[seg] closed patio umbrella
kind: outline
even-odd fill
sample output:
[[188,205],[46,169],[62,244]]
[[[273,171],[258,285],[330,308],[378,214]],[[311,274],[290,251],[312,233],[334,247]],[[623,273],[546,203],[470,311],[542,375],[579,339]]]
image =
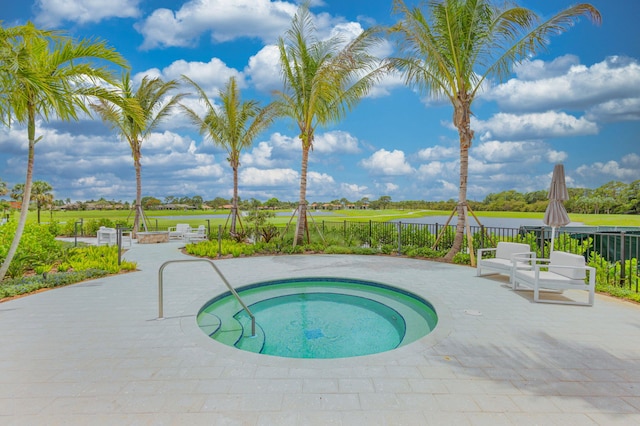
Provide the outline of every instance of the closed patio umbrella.
[[557,164],[554,168],[548,196],[550,200],[542,222],[552,228],[550,252],[554,250],[555,231],[557,227],[561,227],[570,223],[570,219],[564,206],[563,202],[569,198],[565,180],[564,168],[562,164]]

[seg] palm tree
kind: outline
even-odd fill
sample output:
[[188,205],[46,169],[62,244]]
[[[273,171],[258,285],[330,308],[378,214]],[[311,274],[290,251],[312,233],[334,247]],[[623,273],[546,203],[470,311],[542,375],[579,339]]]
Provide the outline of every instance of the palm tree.
[[[36,203],[37,215],[37,219],[38,223],[41,223],[40,217],[40,213],[43,206],[52,205],[54,197],[51,192],[53,189],[51,185],[44,181],[33,181],[31,193],[33,199]],[[15,184],[11,191],[11,198],[17,201],[23,202],[25,184]]]
[[375,29],[367,29],[349,43],[338,35],[325,40],[318,40],[312,17],[307,6],[303,4],[293,17],[291,27],[278,42],[280,62],[284,83],[284,90],[276,92],[278,115],[291,118],[299,128],[302,148],[302,157],[298,210],[298,219],[293,244],[302,243],[307,226],[307,213],[306,196],[308,159],[309,153],[313,148],[316,126],[339,122],[368,92],[371,88],[386,72],[386,67],[376,58],[369,54],[370,48],[381,40],[375,36]]
[[84,39],[77,41],[54,32],[38,30],[30,22],[27,25],[0,30],[0,113],[4,122],[9,124],[13,121],[27,125],[28,147],[27,166],[23,200],[19,221],[14,238],[0,269],[0,281],[3,279],[15,254],[25,226],[31,193],[35,152],[35,145],[42,137],[36,138],[36,119],[40,118],[46,121],[53,116],[65,121],[78,118],[78,111],[88,112],[85,102],[88,96],[108,97],[109,93],[100,87],[100,82],[111,82],[113,75],[107,65],[125,66],[125,62],[121,55],[101,40]]
[[177,94],[167,99],[169,92],[177,87],[178,83],[174,80],[164,82],[159,78],[151,78],[145,76],[137,90],[134,90],[129,71],[126,72],[116,87],[117,96],[113,99],[99,99],[90,106],[102,117],[103,121],[118,131],[120,137],[128,142],[133,158],[136,177],[136,193],[134,222],[132,231],[134,239],[139,229],[142,215],[141,152],[142,143],[159,125],[170,113],[173,108],[184,95]]
[[400,38],[401,56],[390,60],[404,75],[406,83],[420,89],[425,93],[436,98],[448,99],[454,107],[453,122],[459,132],[460,146],[460,180],[457,210],[458,217],[456,233],[452,248],[444,258],[450,260],[461,249],[466,221],[467,200],[468,154],[474,135],[470,125],[471,105],[484,83],[489,79],[503,80],[510,74],[511,66],[545,48],[550,36],[564,32],[581,16],[586,16],[596,23],[602,21],[598,10],[589,4],[579,4],[570,7],[543,21],[532,11],[522,7],[506,5],[499,7],[486,0],[433,0],[428,3],[429,19],[425,17],[419,7],[408,8],[402,0],[394,0],[394,11],[400,14],[402,19],[392,29]]
[[205,106],[205,113],[202,118],[192,109],[182,104],[182,106],[192,123],[197,127],[200,134],[213,141],[213,143],[225,149],[228,155],[227,159],[233,172],[233,191],[230,232],[235,235],[238,210],[238,169],[240,165],[240,154],[242,150],[251,146],[256,136],[272,124],[274,117],[274,109],[272,104],[261,108],[258,102],[253,100],[243,101],[234,76],[229,79],[224,90],[218,91],[222,106],[216,109],[202,88],[187,76],[183,76],[184,80],[194,87]]

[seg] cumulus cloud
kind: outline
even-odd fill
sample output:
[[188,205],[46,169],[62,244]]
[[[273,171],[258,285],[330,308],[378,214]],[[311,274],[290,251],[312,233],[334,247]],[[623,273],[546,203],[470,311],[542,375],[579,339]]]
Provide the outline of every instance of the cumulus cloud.
[[635,99],[640,97],[640,65],[636,59],[618,56],[612,56],[601,62],[588,67],[577,63],[574,56],[560,58],[550,63],[535,61],[522,65],[516,69],[518,77],[495,87],[482,96],[486,99],[495,100],[503,110],[518,111],[540,111],[572,108],[585,110],[591,108],[596,111],[599,104],[606,102],[623,102],[627,99]]
[[380,149],[369,157],[361,160],[359,164],[373,174],[392,176],[405,175],[413,173],[414,170],[406,160],[404,152],[399,150],[388,151],[384,149]]
[[[611,160],[604,162],[595,162],[592,164],[586,164],[579,166],[576,170],[576,172],[584,182],[600,182],[600,186],[610,180],[616,180],[629,183],[635,180],[639,179],[640,161],[640,156],[634,153],[625,155],[620,161]],[[591,188],[594,185],[584,185]]]
[[278,47],[274,45],[267,45],[254,55],[249,58],[248,64],[243,71],[248,77],[256,89],[266,93],[276,90],[281,90],[283,86],[283,81],[281,76],[280,59]]
[[484,140],[491,138],[517,140],[540,138],[565,137],[598,134],[598,126],[584,117],[577,118],[564,112],[548,111],[548,112],[517,115],[506,113],[500,113],[496,114],[486,121],[478,120],[472,120],[472,128],[479,133],[484,133],[480,138]]
[[42,26],[51,27],[58,27],[63,21],[72,22],[77,22],[81,24],[96,23],[109,18],[136,18],[141,15],[138,6],[141,0],[111,0],[107,2],[103,1],[79,0],[36,0],[35,5],[35,9],[36,13],[35,22]]
[[265,170],[251,167],[240,169],[239,176],[240,184],[248,186],[260,186],[258,187],[270,186],[274,187],[295,185],[299,180],[299,173],[292,169],[277,168]]
[[457,162],[446,163],[439,161],[433,161],[425,164],[422,164],[418,167],[417,174],[418,179],[425,180],[429,180],[433,178],[446,176],[448,175],[452,177],[455,175],[455,171],[457,167]]
[[575,66],[581,65],[578,57],[574,55],[568,54],[556,58],[549,62],[545,62],[541,60],[526,60],[514,66],[514,72],[519,80],[526,81],[533,81],[557,77],[564,76]]
[[339,192],[344,197],[350,200],[359,200],[363,198],[368,196],[368,188],[366,185],[362,185],[346,183],[341,183],[339,187]]
[[195,82],[211,97],[217,97],[220,90],[223,89],[230,77],[235,77],[240,89],[246,86],[243,73],[233,68],[228,67],[222,60],[214,57],[208,62],[179,60],[175,61],[161,70],[154,68],[135,74],[131,80],[139,84],[145,76],[154,77],[159,77],[166,81],[169,80],[179,80],[183,74]]
[[315,152],[326,154],[339,153],[344,153],[355,154],[361,151],[358,144],[358,139],[347,132],[341,131],[333,131],[321,134],[320,134],[315,137],[313,148]]
[[522,163],[532,161],[537,161],[544,159],[552,163],[564,161],[567,157],[567,153],[553,150],[546,143],[539,141],[505,142],[495,141],[486,141],[472,148],[473,155],[482,161],[498,163],[511,162]]
[[159,47],[186,47],[195,45],[202,33],[209,33],[213,42],[224,42],[243,37],[257,38],[267,42],[272,42],[289,27],[291,18],[297,10],[297,4],[281,1],[259,0],[194,0],[184,3],[177,11],[164,8],[157,9],[143,21],[136,25],[136,29],[144,36],[143,49],[149,49]]
[[309,187],[322,186],[330,185],[333,186],[335,182],[332,176],[331,176],[326,173],[317,172],[313,171],[309,171],[307,176]]
[[459,148],[448,147],[438,146],[430,147],[421,150],[417,153],[417,157],[421,160],[429,161],[445,159],[454,158],[459,158]]

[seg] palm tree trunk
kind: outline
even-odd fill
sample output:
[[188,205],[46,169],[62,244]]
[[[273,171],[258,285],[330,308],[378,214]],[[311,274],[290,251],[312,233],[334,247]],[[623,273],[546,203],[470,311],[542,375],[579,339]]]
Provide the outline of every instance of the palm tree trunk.
[[132,238],[136,238],[137,233],[139,230],[140,223],[141,217],[140,219],[142,209],[141,204],[141,169],[140,156],[137,152],[134,157],[134,165],[136,177],[136,195],[135,212],[133,228],[132,234]]
[[293,244],[294,246],[298,244],[302,245],[304,242],[304,237],[307,226],[307,214],[306,195],[307,179],[308,159],[310,147],[303,142],[300,187],[298,211],[298,219]]
[[457,208],[458,217],[455,237],[451,248],[444,258],[446,261],[451,261],[456,254],[461,250],[463,244],[466,219],[464,209],[467,204],[468,159],[469,149],[471,145],[474,134],[470,127],[470,101],[468,96],[465,92],[460,92],[454,103],[454,124],[458,128],[460,140],[460,174],[459,197]]
[[238,169],[237,164],[232,164],[233,174],[233,195],[232,204],[231,221],[231,225],[230,232],[232,235],[236,233],[236,223],[238,211]]
[[16,231],[10,247],[0,269],[0,282],[3,280],[15,255],[23,233],[26,222],[30,200],[34,165],[35,143],[35,111],[30,107],[28,123],[28,155],[27,170],[22,202],[20,215]]

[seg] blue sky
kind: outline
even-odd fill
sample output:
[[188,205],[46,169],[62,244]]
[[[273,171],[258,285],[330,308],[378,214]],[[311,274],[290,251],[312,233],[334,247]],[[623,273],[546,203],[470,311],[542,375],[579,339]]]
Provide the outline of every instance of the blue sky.
[[[554,163],[564,162],[568,186],[594,188],[613,180],[629,183],[640,178],[640,25],[640,1],[595,0],[590,2],[602,12],[603,25],[597,26],[584,19],[566,33],[552,38],[548,51],[516,67],[507,82],[495,82],[474,102],[472,126],[476,133],[470,155],[468,199],[481,200],[488,194],[512,189],[523,193],[548,188]],[[173,80],[185,74],[205,88],[213,100],[230,76],[236,76],[241,83],[243,98],[269,101],[272,90],[282,88],[274,42],[286,30],[297,7],[294,1],[245,0],[27,0],[4,2],[0,14],[4,27],[32,21],[41,27],[63,29],[75,37],[98,37],[106,40],[127,58],[137,81],[147,74]],[[311,202],[345,198],[351,201],[388,195],[394,200],[444,200],[457,198],[459,141],[451,122],[452,110],[450,104],[429,100],[404,85],[400,79],[389,76],[341,123],[317,131],[314,151],[310,155],[307,199]],[[56,199],[84,200],[88,199],[131,200],[135,197],[135,176],[129,147],[98,119],[84,118],[78,122],[39,122],[38,134],[44,137],[36,146],[35,179],[52,183]],[[142,194],[156,197],[201,195],[206,201],[216,197],[231,198],[233,178],[224,152],[195,133],[183,115],[178,111],[143,144]],[[300,147],[295,126],[283,118],[257,138],[253,147],[245,151],[240,163],[240,198],[297,200],[299,188]],[[321,35],[337,30],[351,35],[372,24],[391,25],[398,17],[391,14],[392,0],[315,0],[312,9]],[[26,157],[26,129],[18,126],[0,129],[0,178],[11,186],[24,180]],[[520,4],[546,17],[575,2],[571,0],[519,0]],[[385,43],[379,53],[393,56],[393,43]],[[196,98],[184,101],[197,109]]]

